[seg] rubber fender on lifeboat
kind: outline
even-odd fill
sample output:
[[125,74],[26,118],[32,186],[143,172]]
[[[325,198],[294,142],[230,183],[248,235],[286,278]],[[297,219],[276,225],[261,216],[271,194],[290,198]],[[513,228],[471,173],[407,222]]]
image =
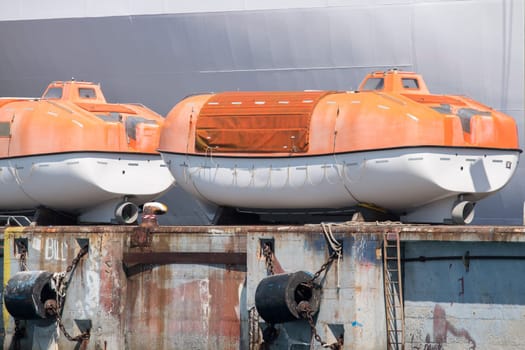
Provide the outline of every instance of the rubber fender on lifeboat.
[[321,296],[321,287],[314,284],[313,288],[304,285],[311,281],[313,275],[303,271],[299,271],[294,273],[272,275],[261,280],[257,287],[255,295],[255,305],[260,316],[269,324],[283,323],[296,320],[302,318],[298,311],[298,304],[302,301],[307,301],[314,315],[318,312]]
[[123,202],[116,206],[115,213],[115,217],[119,224],[132,224],[137,221],[139,214],[139,209],[137,205],[131,202]]
[[49,319],[51,321],[55,320],[55,316],[46,314],[45,307],[46,301],[56,300],[56,293],[51,287],[51,279],[53,274],[47,271],[23,271],[17,273],[10,278],[4,290],[4,303],[7,310],[13,318],[23,320],[28,320]]

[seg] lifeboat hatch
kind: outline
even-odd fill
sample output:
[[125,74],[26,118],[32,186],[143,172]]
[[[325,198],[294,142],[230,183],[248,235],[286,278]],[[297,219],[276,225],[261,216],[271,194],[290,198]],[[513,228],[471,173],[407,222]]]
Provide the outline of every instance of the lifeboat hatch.
[[311,116],[318,101],[331,92],[327,91],[306,91],[304,92],[229,92],[217,94],[211,97],[201,110],[197,121],[195,143],[196,150],[200,152],[211,152],[268,153],[272,152],[285,153],[306,153],[308,149]]

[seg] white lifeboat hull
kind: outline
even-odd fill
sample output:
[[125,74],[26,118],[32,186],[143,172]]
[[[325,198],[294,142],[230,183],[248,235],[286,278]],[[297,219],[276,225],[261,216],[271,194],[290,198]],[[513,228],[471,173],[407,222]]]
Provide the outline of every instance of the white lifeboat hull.
[[463,199],[474,202],[487,196],[506,185],[516,170],[520,151],[509,150],[433,147],[413,147],[322,156],[249,158],[245,157],[201,156],[183,154],[161,153],[178,185],[199,198],[218,205],[244,209],[278,210],[323,209],[347,208],[363,204],[373,205],[397,214],[406,222],[442,223],[451,221],[454,204]]
[[0,210],[19,210],[32,209],[42,206],[55,210],[73,213],[85,218],[84,222],[112,222],[114,211],[98,210],[99,207],[115,206],[125,200],[139,205],[156,198],[167,192],[173,184],[174,179],[159,155],[93,152],[70,153],[43,155],[4,159],[0,160]]

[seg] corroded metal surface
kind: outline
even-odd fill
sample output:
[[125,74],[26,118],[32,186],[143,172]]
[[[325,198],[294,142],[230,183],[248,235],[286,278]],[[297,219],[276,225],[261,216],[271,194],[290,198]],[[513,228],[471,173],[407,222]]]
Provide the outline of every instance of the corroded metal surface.
[[[277,274],[303,270],[313,274],[326,264],[332,253],[327,234],[342,244],[342,258],[331,262],[316,281],[323,287],[319,312],[312,320],[317,335],[324,343],[343,342],[345,349],[386,349],[385,311],[382,272],[381,245],[385,234],[399,232],[401,240],[405,305],[405,349],[464,348],[515,349],[525,323],[525,280],[515,277],[525,273],[525,227],[401,225],[397,223],[347,223],[343,224],[294,226],[246,226],[160,227],[149,229],[147,246],[135,246],[130,243],[136,227],[131,226],[33,227],[4,229],[4,285],[21,267],[20,242],[27,246],[27,258],[24,263],[29,270],[64,271],[85,244],[89,244],[88,254],[80,259],[69,284],[62,317],[65,329],[73,336],[90,329],[90,339],[81,346],[86,349],[258,349],[266,335],[269,349],[310,349],[313,331],[306,319],[277,324],[273,330],[249,311],[255,306],[254,295],[259,282],[271,272]],[[19,325],[25,328],[22,346],[46,349],[74,349],[79,345],[66,340],[55,324],[45,325],[23,320]],[[6,330],[5,349],[12,343],[15,326],[13,318],[5,311],[3,319]],[[271,270],[265,247],[270,241],[272,249]],[[314,348],[321,349],[320,343],[313,341]]]
[[[240,326],[241,300],[245,274],[245,235],[235,235],[230,229],[216,230],[188,228],[187,232],[178,228],[174,230],[162,229],[152,235],[151,244],[147,251],[140,248],[129,248],[129,243],[134,227],[94,227],[46,227],[6,229],[4,233],[4,283],[19,269],[18,254],[14,249],[16,240],[22,239],[28,242],[27,268],[57,272],[64,271],[84,243],[89,242],[89,253],[79,263],[70,283],[62,320],[69,333],[75,335],[91,326],[91,339],[84,346],[88,349],[170,349],[179,348],[192,349],[239,349],[241,342]],[[77,345],[60,336],[55,324],[43,328],[35,322],[24,322],[27,336],[22,339],[22,348],[37,344],[44,349],[57,346],[61,349],[74,349]],[[4,311],[4,322],[7,334],[4,344],[8,348],[14,332],[14,320]],[[125,254],[134,263],[142,263],[141,268],[131,275],[126,275]],[[194,257],[201,261],[172,261],[171,257]],[[156,252],[160,254],[161,262],[155,256]]]

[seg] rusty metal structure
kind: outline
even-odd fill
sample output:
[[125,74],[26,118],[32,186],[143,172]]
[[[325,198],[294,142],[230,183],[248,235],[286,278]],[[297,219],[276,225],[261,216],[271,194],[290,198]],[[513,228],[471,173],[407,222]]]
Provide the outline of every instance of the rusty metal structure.
[[[523,345],[521,330],[525,325],[525,281],[518,277],[525,273],[525,228],[518,226],[450,226],[406,225],[393,222],[348,222],[295,226],[91,226],[3,227],[3,349],[248,349],[281,349],[296,350],[319,349],[514,349]],[[38,284],[22,278],[24,273],[40,278]]]

